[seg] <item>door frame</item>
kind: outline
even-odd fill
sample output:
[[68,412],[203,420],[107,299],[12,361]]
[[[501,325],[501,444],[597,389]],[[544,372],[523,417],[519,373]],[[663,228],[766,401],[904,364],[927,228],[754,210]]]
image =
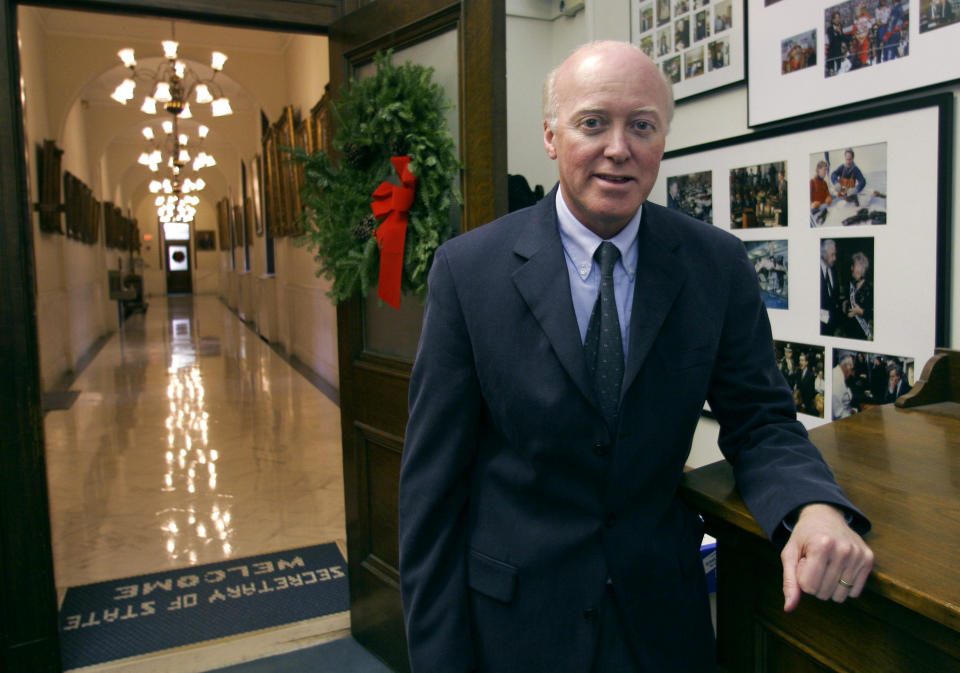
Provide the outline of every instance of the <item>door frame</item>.
[[[507,184],[505,0],[421,0],[415,4],[400,0],[382,0],[351,13],[330,27],[330,89],[334,99],[358,67],[370,62],[377,51],[390,48],[399,50],[453,29],[458,30],[458,102],[460,158],[464,166],[460,185],[463,201],[462,230],[478,227],[508,212]],[[401,624],[398,570],[373,552],[374,523],[386,531],[390,525],[385,520],[395,502],[390,493],[373,493],[372,469],[365,449],[375,445],[382,456],[391,455],[398,464],[406,426],[406,402],[412,362],[368,352],[363,341],[364,299],[356,297],[337,306],[341,425],[351,604],[352,636],[397,670],[408,670],[408,655],[402,630],[397,639],[396,627]],[[362,404],[372,391],[377,391],[378,405]]]
[[17,7],[23,3],[70,9],[173,17],[231,25],[326,35],[328,26],[359,0],[235,0],[228,5],[220,0],[40,0],[34,3],[3,0],[0,11],[0,145],[9,151],[0,152],[0,319],[4,325],[17,327],[0,330],[0,372],[2,399],[7,400],[0,412],[0,474],[4,475],[0,498],[0,671],[60,672],[57,605],[51,542],[46,473],[36,307],[36,277],[31,210],[28,197],[17,28]]

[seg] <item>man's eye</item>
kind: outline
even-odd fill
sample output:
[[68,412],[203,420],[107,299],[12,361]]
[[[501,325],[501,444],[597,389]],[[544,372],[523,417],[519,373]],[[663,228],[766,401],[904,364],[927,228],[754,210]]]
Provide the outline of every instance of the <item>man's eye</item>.
[[648,131],[653,129],[653,125],[649,122],[644,120],[639,120],[635,122],[635,128],[640,131]]
[[600,121],[595,118],[589,118],[584,120],[583,120],[582,124],[585,128],[590,129],[594,129],[600,127]]

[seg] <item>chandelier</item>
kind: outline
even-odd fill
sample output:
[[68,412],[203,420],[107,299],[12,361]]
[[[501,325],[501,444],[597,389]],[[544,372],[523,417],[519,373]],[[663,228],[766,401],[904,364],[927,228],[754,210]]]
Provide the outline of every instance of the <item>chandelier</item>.
[[[160,165],[166,165],[172,172],[174,176],[180,175],[187,166],[192,164],[192,168],[195,172],[207,167],[216,166],[216,161],[213,156],[199,149],[200,144],[206,139],[209,133],[209,128],[202,124],[197,127],[197,141],[191,140],[190,135],[179,131],[178,117],[174,116],[171,120],[166,120],[160,125],[163,135],[159,136],[150,125],[143,127],[142,132],[145,139],[151,143],[151,151],[144,151],[139,155],[138,163],[147,167],[153,172],[158,172]],[[198,150],[195,156],[191,157],[189,146],[195,146]]]
[[164,40],[162,44],[165,59],[153,70],[138,66],[133,48],[123,48],[117,53],[123,64],[130,70],[130,75],[121,82],[110,97],[124,105],[135,97],[137,80],[146,81],[152,88],[152,94],[145,97],[140,109],[147,114],[157,114],[158,109],[163,109],[173,115],[186,119],[192,116],[189,102],[192,97],[197,104],[210,104],[211,115],[215,117],[229,115],[233,112],[229,100],[215,81],[216,75],[223,69],[227,56],[218,51],[212,52],[210,67],[214,73],[206,79],[178,58],[179,43],[174,40]]

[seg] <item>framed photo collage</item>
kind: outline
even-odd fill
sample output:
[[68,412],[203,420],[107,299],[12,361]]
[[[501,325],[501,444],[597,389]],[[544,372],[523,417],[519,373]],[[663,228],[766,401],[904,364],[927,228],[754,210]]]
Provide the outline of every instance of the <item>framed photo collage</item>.
[[793,391],[799,417],[810,427],[847,416],[874,405],[889,403],[908,391],[941,339],[944,323],[946,217],[950,207],[940,182],[948,178],[952,142],[943,142],[953,124],[953,95],[943,94],[854,114],[847,113],[667,153],[650,198],[739,236],[754,267],[771,323],[780,370]]
[[954,105],[953,93],[929,94],[917,90],[960,80],[960,0],[631,0],[631,41],[647,53],[673,83],[676,101],[746,81],[748,135],[666,153],[651,199],[731,232],[743,241],[770,316],[779,366],[794,395],[799,417],[810,427],[848,416],[873,405],[889,403],[910,390],[937,346],[948,345]]

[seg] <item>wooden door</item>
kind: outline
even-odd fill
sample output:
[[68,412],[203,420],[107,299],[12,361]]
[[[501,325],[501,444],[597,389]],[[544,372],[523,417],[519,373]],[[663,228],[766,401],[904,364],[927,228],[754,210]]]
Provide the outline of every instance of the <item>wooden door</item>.
[[167,241],[165,245],[165,262],[167,294],[192,294],[192,277],[190,247],[189,241]]
[[[416,298],[404,296],[399,312],[359,298],[338,306],[340,389],[352,626],[353,636],[397,671],[409,671],[399,592],[397,525],[397,494],[400,461],[407,418],[407,395],[411,366],[419,336],[422,308]],[[380,49],[395,48],[398,63],[435,48],[446,53],[447,68],[456,66],[455,86],[445,91],[457,107],[460,156],[465,167],[460,185],[465,198],[461,219],[463,230],[478,226],[506,212],[505,0],[425,0],[414,4],[403,0],[382,0],[353,12],[331,26],[330,37],[331,88],[335,99],[340,87]]]

